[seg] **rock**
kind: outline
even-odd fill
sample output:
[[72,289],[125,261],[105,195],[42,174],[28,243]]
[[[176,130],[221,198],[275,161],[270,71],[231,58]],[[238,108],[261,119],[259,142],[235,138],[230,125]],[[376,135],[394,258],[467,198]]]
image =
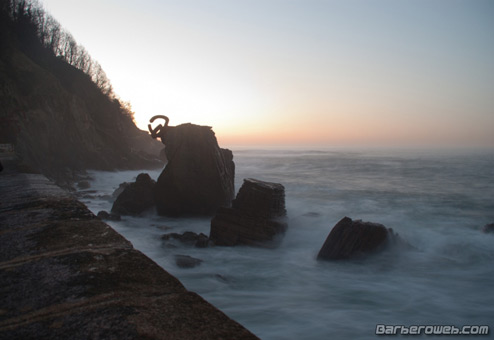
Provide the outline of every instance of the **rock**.
[[116,199],[125,189],[126,188],[131,184],[127,182],[122,182],[124,183],[120,183],[119,186],[112,194],[113,199]]
[[483,227],[482,230],[485,233],[494,233],[494,223],[490,223],[492,224],[488,224]]
[[195,247],[200,248],[207,248],[209,244],[209,237],[206,235],[202,233],[200,235],[199,233],[197,240],[195,244]]
[[158,214],[171,216],[186,215],[213,215],[220,206],[229,206],[234,196],[234,170],[233,153],[229,150],[219,148],[216,138],[210,127],[190,124],[184,124],[174,127],[169,127],[166,134],[162,139],[165,146],[168,163],[158,179],[154,196]]
[[204,248],[208,246],[208,243],[209,239],[206,235],[202,233],[198,234],[193,232],[185,232],[182,234],[174,233],[164,234],[161,238],[164,240],[176,239],[183,243],[187,244],[192,245],[199,248]]
[[153,194],[156,183],[147,173],[142,173],[137,176],[135,183],[130,183],[117,198],[110,212],[122,215],[131,215],[136,216],[154,206]]
[[80,189],[86,189],[90,188],[90,183],[87,181],[80,181],[77,183],[77,187]]
[[163,148],[159,153],[159,159],[163,161],[165,163],[167,163],[168,159],[167,161],[166,152],[166,148]]
[[285,202],[285,189],[283,185],[276,183],[262,181],[250,178],[244,180],[244,182],[235,199],[232,203],[232,207],[239,210],[248,215],[270,218],[274,218],[284,216],[286,215]]
[[276,236],[285,233],[287,226],[286,220],[285,197],[285,193],[283,185],[275,183],[265,182],[249,178],[245,180],[230,208],[220,208],[214,217],[211,222],[210,239],[216,245],[228,246],[241,245],[246,245],[266,247],[271,247],[276,245]]
[[191,268],[195,267],[199,265],[204,261],[187,255],[175,255],[175,261],[177,266],[181,268]]
[[375,252],[383,249],[388,245],[405,243],[391,228],[387,228],[382,224],[367,222],[363,222],[359,220],[354,221],[348,217],[344,217],[332,229],[317,256],[317,260],[334,260],[350,258],[357,255]]
[[99,211],[97,215],[98,218],[102,220],[120,221],[121,220],[121,216],[117,214],[113,213],[109,213],[105,211]]

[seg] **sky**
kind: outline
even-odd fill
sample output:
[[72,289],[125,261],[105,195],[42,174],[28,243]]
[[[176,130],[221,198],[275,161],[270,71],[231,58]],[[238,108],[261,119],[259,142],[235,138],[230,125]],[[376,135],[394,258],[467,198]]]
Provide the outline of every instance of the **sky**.
[[213,127],[220,145],[349,146],[471,146],[494,147],[494,1],[486,0],[173,0],[41,0],[44,6],[102,66],[120,99],[131,102],[138,128],[146,129],[150,116],[168,115],[171,126],[189,122]]

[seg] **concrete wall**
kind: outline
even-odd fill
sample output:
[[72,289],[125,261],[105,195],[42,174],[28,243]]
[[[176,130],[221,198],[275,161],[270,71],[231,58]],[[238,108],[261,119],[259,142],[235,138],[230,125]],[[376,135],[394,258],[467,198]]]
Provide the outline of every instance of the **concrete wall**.
[[84,205],[39,174],[21,173],[14,161],[2,159],[4,169],[0,174],[0,339],[237,339],[258,339],[254,335],[193,292],[188,292],[180,282],[139,251],[135,250],[128,241],[109,226],[96,218]]

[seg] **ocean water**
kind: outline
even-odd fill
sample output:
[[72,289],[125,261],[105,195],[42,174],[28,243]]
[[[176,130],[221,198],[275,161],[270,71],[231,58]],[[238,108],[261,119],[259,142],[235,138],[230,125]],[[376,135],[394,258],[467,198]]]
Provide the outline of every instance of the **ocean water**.
[[[151,210],[142,217],[124,217],[121,222],[108,222],[139,249],[180,280],[190,291],[195,291],[262,339],[375,339],[376,325],[451,325],[459,328],[465,325],[489,325],[491,338],[494,332],[494,235],[481,232],[483,225],[494,222],[494,151],[439,151],[334,149],[320,150],[243,150],[233,150],[236,167],[236,191],[245,177],[281,183],[285,186],[289,227],[278,249],[264,249],[245,247],[212,247],[203,249],[162,241],[160,236],[166,233],[191,231],[209,234],[210,220],[206,218],[177,218],[159,217]],[[383,224],[399,233],[415,249],[387,251],[364,259],[334,262],[316,262],[316,256],[332,227],[344,216]],[[139,171],[91,172],[93,178],[90,196],[80,199],[94,212],[111,209],[112,203],[105,195],[111,195],[121,182],[134,180]],[[204,260],[199,267],[185,269],[176,267],[174,255],[188,255]],[[160,171],[147,171],[156,180]],[[454,339],[469,338],[455,335]]]

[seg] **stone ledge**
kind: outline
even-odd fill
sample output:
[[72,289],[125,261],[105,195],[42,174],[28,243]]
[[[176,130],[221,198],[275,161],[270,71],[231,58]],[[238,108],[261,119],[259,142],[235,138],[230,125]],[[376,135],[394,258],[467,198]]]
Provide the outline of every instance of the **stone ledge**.
[[139,251],[135,250],[129,242],[110,227],[98,219],[81,203],[41,175],[21,173],[15,169],[15,162],[2,160],[5,169],[0,175],[0,339],[258,339],[254,335],[196,294],[186,290],[180,282]]

